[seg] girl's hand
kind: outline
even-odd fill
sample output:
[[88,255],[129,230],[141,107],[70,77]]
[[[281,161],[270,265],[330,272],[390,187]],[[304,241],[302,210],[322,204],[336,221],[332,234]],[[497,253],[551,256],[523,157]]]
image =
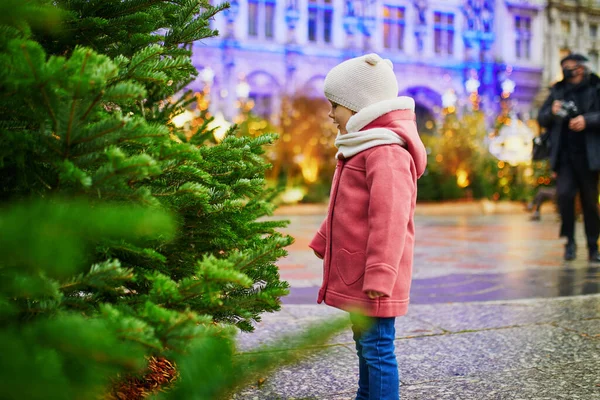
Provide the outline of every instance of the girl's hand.
[[366,292],[366,293],[370,299],[376,299],[376,298],[385,296],[385,294],[380,292],[370,290]]

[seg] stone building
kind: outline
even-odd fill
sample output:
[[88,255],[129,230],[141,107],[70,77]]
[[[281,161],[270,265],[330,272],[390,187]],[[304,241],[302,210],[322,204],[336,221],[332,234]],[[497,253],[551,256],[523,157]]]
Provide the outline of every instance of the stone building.
[[[220,31],[220,36],[194,44],[194,64],[203,72],[191,88],[201,90],[206,84],[211,86],[212,106],[230,119],[235,113],[236,100],[248,96],[255,101],[254,112],[277,119],[282,96],[299,94],[321,97],[324,77],[330,68],[345,59],[368,52],[375,52],[393,61],[400,86],[400,94],[410,94],[417,102],[420,130],[430,130],[440,121],[440,109],[452,103],[458,107],[468,107],[470,93],[477,91],[481,99],[481,107],[491,116],[497,112],[500,95],[510,95],[518,111],[529,112],[542,85],[554,78],[559,67],[543,69],[558,59],[563,49],[595,50],[598,25],[593,14],[586,15],[578,1],[551,2],[546,11],[546,0],[233,0],[230,9],[216,17],[212,26]],[[552,51],[545,53],[548,38],[553,42]],[[562,35],[556,33],[557,26],[564,30]]]
[[560,60],[571,52],[581,53],[588,56],[590,60],[589,65],[593,71],[598,71],[599,66],[600,38],[599,28],[600,24],[600,0],[549,0],[544,11],[545,16],[544,39],[544,69],[542,79],[545,87],[562,78],[560,64]]

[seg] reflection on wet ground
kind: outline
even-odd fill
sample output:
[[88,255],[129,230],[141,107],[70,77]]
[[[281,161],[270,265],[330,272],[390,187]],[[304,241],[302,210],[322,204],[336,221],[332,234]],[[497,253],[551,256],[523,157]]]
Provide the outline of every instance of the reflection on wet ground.
[[520,271],[503,274],[455,274],[433,278],[415,279],[411,291],[411,303],[416,304],[425,304],[445,302],[457,302],[518,299],[529,298],[567,296],[600,293],[600,274],[597,266],[591,266],[585,269],[574,269],[567,267],[561,270],[538,270]]
[[[557,238],[558,222],[554,215],[547,215],[541,222],[530,222],[525,214],[513,215],[463,216],[420,216],[416,218],[416,241],[411,304],[422,304],[569,296],[587,294],[600,293],[600,277],[599,266],[588,263],[582,224],[577,225],[579,250],[578,259],[566,264],[562,259],[564,241]],[[289,296],[283,299],[286,304],[313,304],[320,284],[322,269],[320,261],[316,259],[307,245],[321,222],[322,216],[289,217],[291,224],[285,231],[295,237],[297,242],[289,249],[289,256],[279,262],[282,278],[290,282],[292,288]]]

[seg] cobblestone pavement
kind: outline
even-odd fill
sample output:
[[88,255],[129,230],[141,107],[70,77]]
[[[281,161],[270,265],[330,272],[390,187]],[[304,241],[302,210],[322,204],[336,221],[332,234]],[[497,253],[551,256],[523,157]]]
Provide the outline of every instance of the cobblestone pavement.
[[[396,321],[396,351],[400,371],[402,400],[600,400],[600,293],[600,274],[597,266],[588,264],[581,222],[577,226],[579,250],[578,258],[569,264],[562,261],[563,241],[557,238],[558,219],[547,211],[540,222],[531,222],[520,209],[511,213],[487,215],[465,208],[460,214],[441,207],[433,209],[436,215],[426,212],[416,216],[416,248],[409,313]],[[297,333],[316,323],[322,323],[338,316],[344,318],[345,313],[327,306],[314,304],[321,280],[322,264],[307,246],[324,215],[324,210],[317,208],[315,212],[296,215],[289,213],[285,216],[291,223],[286,231],[297,239],[289,249],[289,256],[279,261],[282,278],[291,283],[291,294],[284,299],[283,311],[264,315],[253,334],[239,334],[239,350],[249,355],[268,350],[262,347],[285,335]],[[358,378],[358,363],[350,331],[345,331],[337,336],[318,353],[293,366],[282,366],[259,387],[252,385],[235,395],[233,399],[270,400],[353,400]]]

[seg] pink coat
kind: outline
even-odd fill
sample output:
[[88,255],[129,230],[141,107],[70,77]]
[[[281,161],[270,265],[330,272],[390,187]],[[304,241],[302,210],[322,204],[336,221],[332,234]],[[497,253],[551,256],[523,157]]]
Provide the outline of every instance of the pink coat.
[[[374,115],[374,119],[360,124],[359,131],[374,128],[386,128],[398,134],[404,141],[406,145],[388,144],[369,148],[347,159],[339,159],[333,180],[327,217],[309,246],[324,258],[324,270],[323,281],[317,301],[345,310],[361,309],[367,316],[382,317],[392,317],[404,315],[407,311],[411,283],[415,229],[413,220],[417,190],[416,180],[423,174],[426,164],[426,152],[417,132],[414,112],[408,108]],[[365,293],[370,290],[385,293],[384,297],[370,299]]]

